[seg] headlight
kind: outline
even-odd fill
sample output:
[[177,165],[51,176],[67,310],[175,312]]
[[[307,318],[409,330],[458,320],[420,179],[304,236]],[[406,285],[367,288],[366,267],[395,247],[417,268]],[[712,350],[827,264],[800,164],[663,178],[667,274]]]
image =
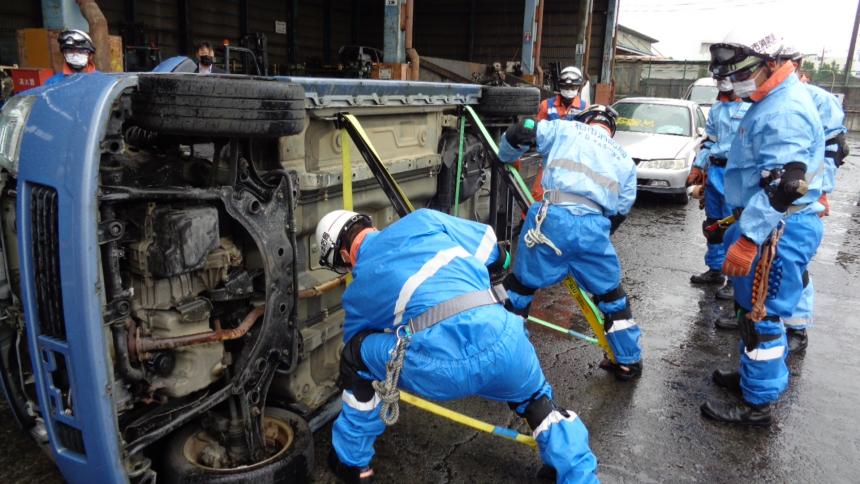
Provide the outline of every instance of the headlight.
[[639,168],[654,169],[670,169],[674,170],[686,168],[686,159],[656,159],[654,160],[647,160],[640,162],[638,166]]
[[13,175],[17,174],[21,140],[26,122],[37,97],[34,96],[16,96],[7,101],[0,113],[0,168],[6,169]]

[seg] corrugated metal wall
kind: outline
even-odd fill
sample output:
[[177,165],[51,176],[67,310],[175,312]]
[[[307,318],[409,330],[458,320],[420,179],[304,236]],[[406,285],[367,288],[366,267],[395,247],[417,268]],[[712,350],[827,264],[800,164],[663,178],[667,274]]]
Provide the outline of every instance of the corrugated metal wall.
[[[275,20],[288,21],[294,2],[297,15],[294,23],[298,62],[336,61],[336,51],[342,45],[357,44],[383,48],[383,0],[248,0],[248,32],[263,32],[268,38],[270,65],[282,66],[287,63],[289,34],[275,34]],[[524,0],[415,0],[414,40],[417,50],[423,55],[486,63],[495,61],[520,60]],[[135,0],[135,22],[143,25],[147,42],[153,42],[161,47],[163,58],[179,54],[183,45],[179,25],[182,2],[189,5],[191,31],[190,38],[194,44],[205,40],[219,45],[224,39],[238,40],[241,30],[239,0]],[[556,60],[566,65],[574,62],[580,0],[545,0],[542,66]],[[0,62],[16,61],[15,30],[26,27],[40,27],[41,15],[39,1],[0,1]],[[589,54],[589,71],[593,77],[599,73],[608,0],[595,0]],[[128,0],[98,0],[108,20],[111,33],[118,34],[126,26]],[[330,5],[329,29],[326,28],[325,5]],[[328,45],[324,41],[324,33],[328,30],[331,36]]]

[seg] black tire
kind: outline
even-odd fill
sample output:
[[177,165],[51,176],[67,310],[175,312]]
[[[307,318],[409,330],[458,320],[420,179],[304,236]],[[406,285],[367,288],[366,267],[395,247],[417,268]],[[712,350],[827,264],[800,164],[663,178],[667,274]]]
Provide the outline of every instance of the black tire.
[[482,93],[478,110],[481,114],[489,116],[517,116],[521,115],[530,116],[534,116],[538,113],[540,101],[540,90],[535,87],[483,87]]
[[158,475],[159,483],[178,484],[205,483],[226,484],[250,482],[256,484],[299,483],[307,482],[309,474],[314,465],[313,437],[307,422],[299,416],[291,412],[273,407],[266,407],[265,416],[288,423],[293,430],[293,438],[292,445],[280,455],[269,461],[243,468],[228,470],[217,470],[203,467],[189,461],[184,454],[184,447],[187,441],[201,430],[196,422],[184,427],[169,438]]
[[245,76],[176,74],[163,75],[141,75],[132,102],[134,122],[144,128],[165,133],[183,135],[203,135],[215,137],[272,137],[299,134],[304,126],[304,89],[299,85],[266,78],[250,78]]
[[685,191],[684,193],[676,194],[671,195],[671,200],[675,203],[681,205],[686,205],[689,201],[689,196]]

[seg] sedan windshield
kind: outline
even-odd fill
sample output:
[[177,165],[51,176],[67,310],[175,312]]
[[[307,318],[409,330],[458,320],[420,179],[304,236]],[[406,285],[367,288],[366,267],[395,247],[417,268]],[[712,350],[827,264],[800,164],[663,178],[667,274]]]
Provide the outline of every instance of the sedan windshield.
[[617,131],[624,131],[657,134],[663,134],[683,136],[691,136],[691,125],[689,109],[685,106],[632,102],[620,102],[613,106],[619,114],[617,122]]
[[693,86],[690,92],[689,99],[701,105],[707,105],[709,106],[714,104],[718,93],[718,88],[715,86]]

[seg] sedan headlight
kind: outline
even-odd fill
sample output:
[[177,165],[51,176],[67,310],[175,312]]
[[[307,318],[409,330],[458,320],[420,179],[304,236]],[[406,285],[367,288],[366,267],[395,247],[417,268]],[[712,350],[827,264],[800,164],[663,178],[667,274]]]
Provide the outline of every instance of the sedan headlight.
[[647,160],[640,162],[638,166],[639,168],[656,169],[669,169],[674,170],[686,168],[686,159],[655,159],[653,160]]
[[6,169],[13,175],[17,174],[18,168],[21,140],[28,117],[36,100],[36,96],[16,96],[7,101],[0,112],[0,168]]

